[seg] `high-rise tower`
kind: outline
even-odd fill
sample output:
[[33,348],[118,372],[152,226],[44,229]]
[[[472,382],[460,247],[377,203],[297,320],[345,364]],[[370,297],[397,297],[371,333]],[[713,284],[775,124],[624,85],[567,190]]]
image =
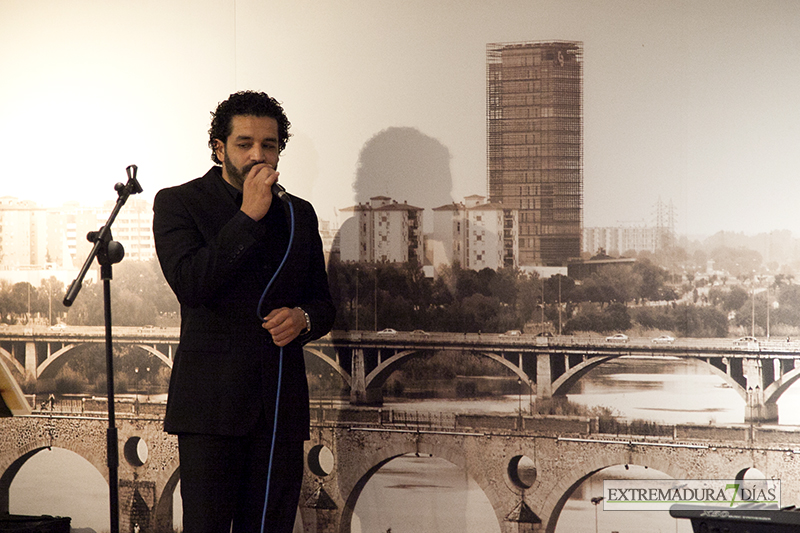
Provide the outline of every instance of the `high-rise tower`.
[[565,265],[568,259],[579,257],[581,250],[583,196],[583,131],[582,116],[583,46],[581,42],[557,41],[497,43],[487,45],[487,151],[489,199],[519,211],[519,265]]

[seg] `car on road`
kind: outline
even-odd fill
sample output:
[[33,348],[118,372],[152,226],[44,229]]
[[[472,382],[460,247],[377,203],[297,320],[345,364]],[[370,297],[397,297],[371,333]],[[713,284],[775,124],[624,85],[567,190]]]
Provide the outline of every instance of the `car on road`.
[[652,343],[657,344],[672,344],[675,340],[675,338],[669,335],[664,334],[659,336],[652,339]]
[[67,325],[63,323],[60,323],[52,325],[48,328],[51,330],[65,330],[67,329]]
[[414,330],[410,333],[413,335],[419,335],[427,336],[431,335],[427,332],[423,330],[419,329],[415,330]]
[[386,328],[376,333],[378,334],[377,335],[383,336],[387,336],[396,335],[397,333],[398,332],[394,329],[390,328]]
[[627,343],[629,339],[627,335],[620,333],[619,333],[606,337],[606,342],[623,343]]
[[737,339],[733,342],[733,347],[737,349],[750,350],[759,350],[760,345],[758,339],[752,336],[745,336]]
[[509,330],[504,333],[500,334],[501,337],[517,337],[522,335],[522,332],[519,330]]

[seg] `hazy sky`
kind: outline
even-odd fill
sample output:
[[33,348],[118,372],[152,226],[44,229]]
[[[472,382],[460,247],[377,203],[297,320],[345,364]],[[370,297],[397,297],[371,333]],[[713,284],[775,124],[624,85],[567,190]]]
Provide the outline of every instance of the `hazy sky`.
[[[334,220],[336,209],[353,205],[353,186],[363,145],[387,128],[413,128],[449,149],[453,199],[486,192],[485,60],[487,43],[535,40],[575,40],[584,42],[584,225],[614,225],[623,221],[654,223],[656,201],[674,202],[680,233],[709,234],[722,230],[757,232],[788,228],[800,237],[800,63],[800,3],[796,0],[691,0],[517,1],[261,0],[0,0],[0,141],[6,155],[0,196],[9,195],[51,205],[74,199],[90,203],[116,199],[113,184],[126,179],[125,166],[137,163],[144,196],[150,200],[158,189],[200,176],[211,166],[207,144],[209,112],[230,93],[244,89],[264,90],[283,102],[295,133],[281,159],[281,182],[290,190],[313,201],[322,219]],[[409,176],[419,166],[411,149],[407,155]]]

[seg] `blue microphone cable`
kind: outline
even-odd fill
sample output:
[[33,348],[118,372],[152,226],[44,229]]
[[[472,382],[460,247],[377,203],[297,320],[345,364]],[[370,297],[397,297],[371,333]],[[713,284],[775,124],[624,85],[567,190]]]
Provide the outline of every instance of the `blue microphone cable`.
[[[264,533],[271,478],[274,453],[277,431],[279,404],[283,367],[283,347],[280,347],[279,352],[278,380],[277,385],[273,426],[269,458],[265,497],[261,525],[261,533]],[[261,314],[261,309],[264,301],[270,289],[283,268],[292,248],[295,231],[295,217],[293,204],[289,196],[282,187],[275,184],[273,190],[277,188],[281,191],[276,195],[288,205],[290,216],[290,236],[286,251],[280,264],[262,293],[257,309],[257,314],[260,320],[264,320]]]

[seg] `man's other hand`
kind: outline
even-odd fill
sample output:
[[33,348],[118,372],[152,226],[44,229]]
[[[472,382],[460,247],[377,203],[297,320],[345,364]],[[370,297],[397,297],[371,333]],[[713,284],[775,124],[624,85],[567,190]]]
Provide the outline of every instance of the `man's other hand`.
[[307,327],[305,315],[301,309],[297,308],[285,308],[273,309],[264,319],[262,326],[272,334],[273,341],[277,346],[282,347],[288,344],[293,340]]

